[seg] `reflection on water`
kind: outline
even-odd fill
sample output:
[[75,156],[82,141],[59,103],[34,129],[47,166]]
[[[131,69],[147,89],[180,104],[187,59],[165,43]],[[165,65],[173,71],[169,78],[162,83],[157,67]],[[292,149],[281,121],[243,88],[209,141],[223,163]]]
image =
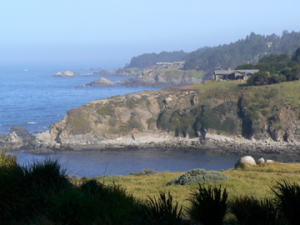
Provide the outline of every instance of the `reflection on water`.
[[137,172],[143,169],[152,169],[158,171],[169,171],[173,172],[180,171],[185,171],[196,168],[202,168],[208,170],[219,170],[233,168],[235,163],[242,156],[236,155],[222,155],[221,152],[209,150],[193,150],[189,151],[177,150],[105,150],[101,151],[66,151],[48,155],[34,155],[28,154],[23,151],[17,152],[18,160],[19,164],[26,164],[36,160],[42,160],[48,157],[58,159],[63,168],[67,169],[67,174],[75,174],[81,177],[85,176],[90,177],[102,175],[126,175],[132,172]]

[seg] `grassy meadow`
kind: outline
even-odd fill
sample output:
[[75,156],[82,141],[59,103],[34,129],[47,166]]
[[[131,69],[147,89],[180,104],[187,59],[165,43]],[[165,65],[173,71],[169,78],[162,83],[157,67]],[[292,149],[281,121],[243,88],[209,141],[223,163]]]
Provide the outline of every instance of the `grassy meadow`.
[[[225,170],[220,172],[228,177],[228,180],[217,183],[217,185],[220,184],[228,190],[229,199],[241,196],[253,196],[256,198],[264,198],[275,197],[270,188],[274,186],[280,181],[287,180],[291,182],[300,183],[300,163],[292,163],[288,164],[275,162],[275,163],[264,164],[259,166],[249,166],[243,169],[235,169]],[[160,191],[166,192],[170,192],[176,201],[177,201],[185,207],[189,207],[190,203],[186,201],[194,191],[198,188],[198,184],[188,185],[166,185],[167,182],[185,173],[183,172],[167,172],[144,176],[134,176],[130,175],[126,176],[117,176],[99,177],[98,179],[105,183],[110,184],[114,183],[119,184],[126,189],[128,193],[133,195],[133,197],[141,200],[145,200],[149,197],[157,196]]]

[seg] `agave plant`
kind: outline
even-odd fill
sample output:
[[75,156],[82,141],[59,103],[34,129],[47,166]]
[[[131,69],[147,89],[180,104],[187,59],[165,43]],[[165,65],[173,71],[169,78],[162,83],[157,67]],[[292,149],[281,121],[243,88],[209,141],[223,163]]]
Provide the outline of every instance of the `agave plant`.
[[228,205],[227,201],[228,195],[226,188],[222,189],[221,185],[217,187],[208,186],[207,188],[203,185],[199,184],[199,186],[196,192],[192,193],[192,197],[188,200],[192,203],[192,207],[188,211],[192,219],[200,222],[205,225],[221,225],[223,222],[228,211]]
[[145,224],[146,225],[179,225],[183,216],[183,212],[182,207],[179,207],[178,202],[174,203],[173,198],[170,192],[167,194],[163,193],[165,192],[160,192],[159,198],[153,197],[153,198],[148,196],[148,200],[147,200],[145,205],[140,207],[138,211],[138,219],[137,224],[141,225]]
[[276,202],[286,220],[288,220],[290,224],[295,225],[299,225],[300,223],[300,219],[299,215],[300,209],[300,187],[298,184],[294,183],[290,183],[287,181],[283,181],[282,183],[278,182],[276,187],[272,188],[272,190],[276,196]]
[[270,199],[266,199],[258,200],[253,197],[244,196],[246,197],[240,197],[233,200],[230,204],[230,209],[231,213],[235,216],[239,224],[248,225],[277,225],[281,224],[281,219],[279,210],[274,203],[274,201]]

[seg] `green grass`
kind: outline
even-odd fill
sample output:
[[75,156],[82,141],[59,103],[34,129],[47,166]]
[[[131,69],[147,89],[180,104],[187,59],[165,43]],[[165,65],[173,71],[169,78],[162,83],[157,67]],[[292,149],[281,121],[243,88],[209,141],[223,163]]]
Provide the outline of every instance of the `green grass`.
[[[180,224],[179,218],[184,215],[180,213],[185,211],[185,220],[196,219],[189,210],[195,202],[187,200],[194,196],[205,203],[204,208],[208,208],[211,200],[217,204],[224,202],[221,198],[224,194],[221,190],[226,190],[226,201],[232,202],[244,196],[249,196],[252,200],[256,212],[272,211],[277,205],[263,199],[277,199],[279,208],[284,213],[284,208],[293,204],[298,209],[300,205],[299,197],[300,169],[300,164],[296,163],[287,164],[281,163],[273,163],[260,166],[248,166],[242,169],[234,169],[217,172],[229,178],[220,182],[213,183],[208,180],[200,186],[198,184],[182,185],[175,184],[165,185],[169,181],[184,174],[184,172],[168,173],[149,173],[145,176],[128,175],[124,176],[103,176],[92,179],[83,178],[70,181],[65,177],[65,169],[60,167],[57,161],[49,160],[40,163],[36,162],[27,166],[20,166],[8,156],[1,154],[0,169],[0,221],[6,224],[88,224],[121,224],[133,224],[146,218],[149,224],[165,224],[156,221],[162,214],[164,218],[169,218],[167,224]],[[235,217],[231,214],[224,220],[228,222]],[[205,214],[211,217],[216,215],[217,211],[210,210],[212,214]],[[292,214],[291,218],[297,218],[296,214]],[[216,173],[211,170],[207,173]],[[199,197],[196,193],[202,193]],[[265,219],[262,215],[259,219]],[[287,220],[289,215],[285,214]],[[291,203],[286,204],[290,199]]]
[[[236,169],[226,170],[218,173],[225,175],[228,179],[220,183],[224,187],[226,187],[229,195],[229,199],[245,195],[253,195],[260,199],[267,197],[268,198],[274,197],[274,194],[270,188],[276,185],[278,181],[286,179],[292,182],[300,182],[300,163],[294,163],[286,164],[284,163],[273,163],[269,164],[265,164],[261,166],[249,167],[243,170]],[[189,204],[186,200],[192,191],[197,189],[198,184],[186,185],[165,185],[170,181],[186,173],[184,172],[175,172],[169,173],[163,172],[147,176],[122,176],[113,181],[125,188],[128,192],[138,199],[145,200],[147,195],[154,195],[161,191],[164,192],[171,192],[174,199],[185,206],[189,206]],[[105,183],[113,182],[106,178],[105,177],[100,179]]]

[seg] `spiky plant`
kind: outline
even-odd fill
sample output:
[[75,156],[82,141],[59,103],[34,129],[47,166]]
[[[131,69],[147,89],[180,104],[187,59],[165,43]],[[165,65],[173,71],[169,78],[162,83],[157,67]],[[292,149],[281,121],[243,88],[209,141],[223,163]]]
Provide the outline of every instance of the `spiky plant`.
[[188,211],[192,219],[200,222],[205,225],[221,225],[223,222],[226,215],[228,211],[228,202],[227,204],[228,194],[226,188],[222,189],[221,185],[218,187],[214,186],[210,186],[206,187],[203,185],[199,184],[197,191],[191,194],[191,198],[188,199],[192,204],[191,208]]
[[240,197],[235,199],[231,201],[230,206],[230,210],[232,214],[236,217],[237,223],[245,225],[277,225],[281,224],[281,218],[279,209],[277,208],[272,199],[264,199],[258,200],[251,196],[251,197],[246,196],[244,197]]
[[300,209],[300,188],[299,184],[289,182],[285,180],[281,182],[276,183],[278,184],[273,188],[271,188],[274,193],[275,193],[276,197],[276,202],[281,211],[283,215],[290,224],[295,225],[299,225],[300,223],[300,219],[299,215]]
[[170,192],[167,194],[163,192],[160,192],[158,200],[155,196],[153,198],[148,196],[148,200],[147,200],[145,205],[141,205],[137,213],[138,214],[136,224],[143,225],[179,225],[183,216],[183,212],[182,207],[179,207],[178,202],[173,203],[173,198]]

